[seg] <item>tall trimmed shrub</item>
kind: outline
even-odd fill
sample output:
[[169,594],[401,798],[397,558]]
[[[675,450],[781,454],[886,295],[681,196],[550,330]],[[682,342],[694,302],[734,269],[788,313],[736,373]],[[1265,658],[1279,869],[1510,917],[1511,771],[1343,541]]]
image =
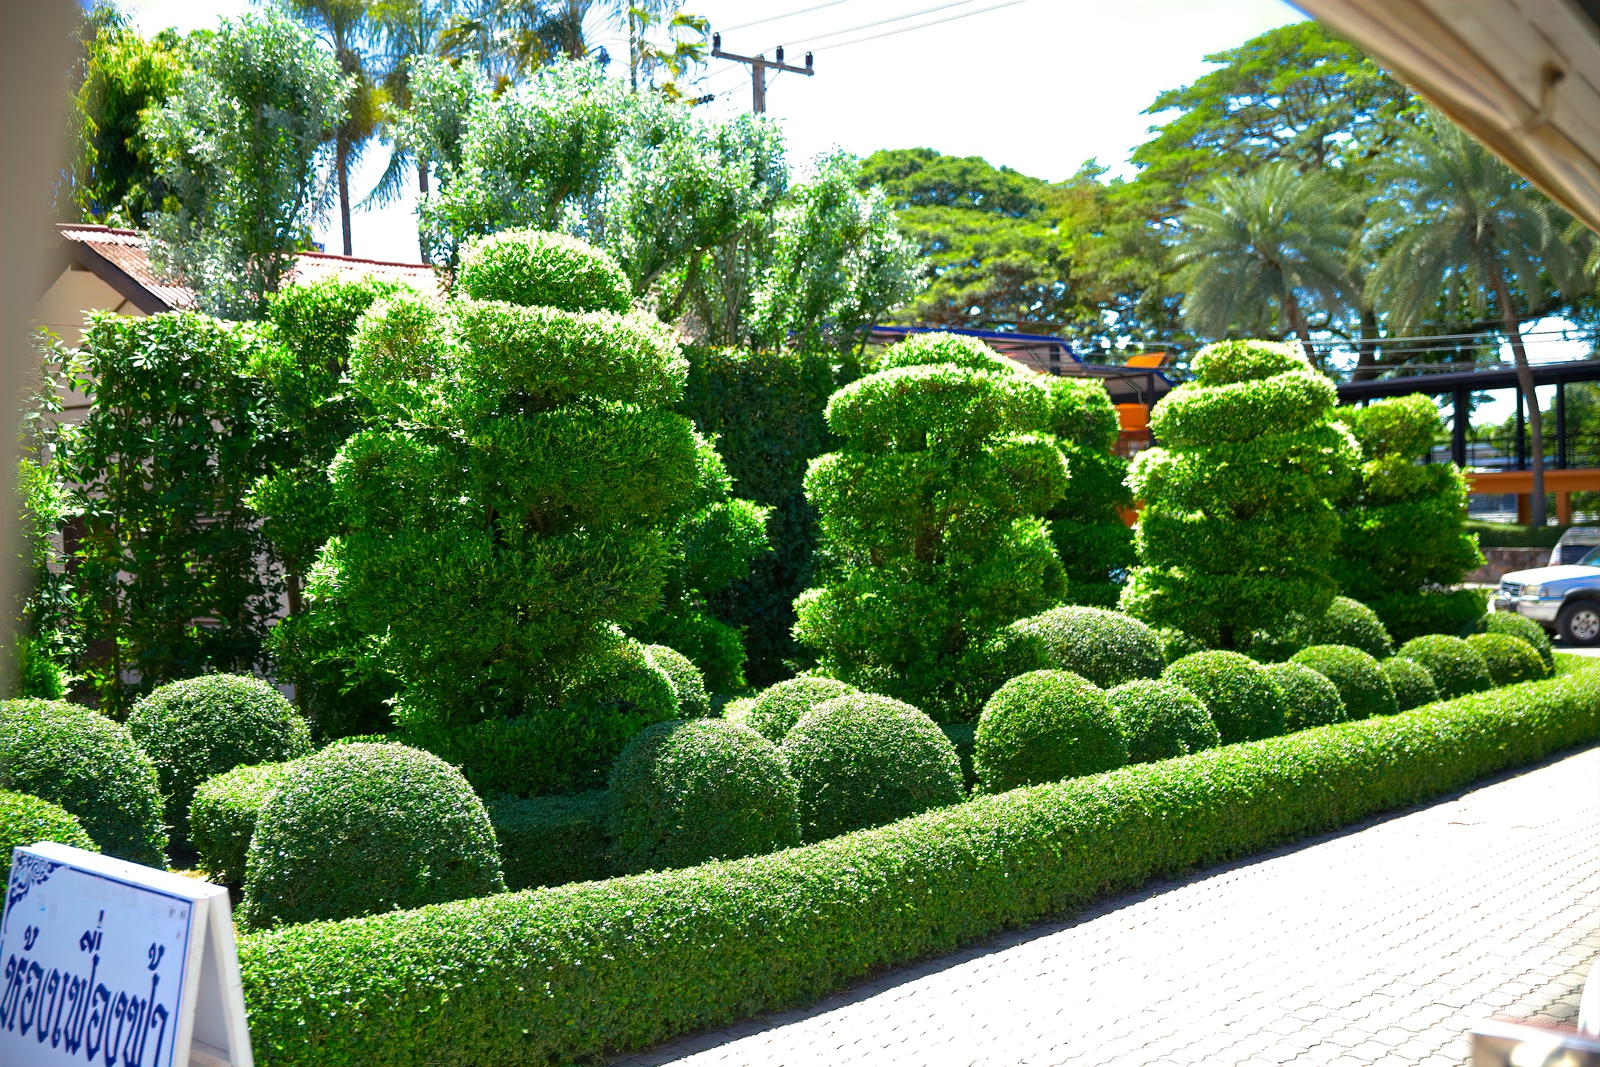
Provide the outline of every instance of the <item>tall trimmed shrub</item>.
[[813,461],[805,479],[808,496],[820,512],[825,569],[823,584],[806,591],[797,602],[796,638],[817,651],[826,672],[867,689],[901,698],[945,719],[973,718],[992,688],[982,645],[1007,623],[1046,607],[1063,593],[1063,573],[1040,516],[1065,492],[1067,467],[1048,431],[1050,395],[1040,380],[971,338],[923,333],[889,349],[881,370],[836,392],[827,409],[828,426],[846,442],[844,449]]
[[1094,379],[1055,377],[1045,379],[1051,398],[1050,430],[1067,460],[1070,478],[1065,495],[1046,512],[1051,538],[1067,575],[1066,601],[1077,604],[1114,608],[1129,568],[1136,563],[1133,532],[1122,519],[1121,510],[1132,510],[1134,499],[1125,482],[1129,463],[1114,452],[1120,428],[1116,410],[1103,383]]
[[1152,429],[1162,445],[1139,454],[1130,475],[1131,488],[1146,504],[1136,541],[1140,563],[1120,597],[1122,609],[1157,627],[1174,626],[1217,648],[1246,647],[1255,631],[1281,628],[1290,617],[1318,618],[1326,612],[1338,589],[1328,570],[1340,525],[1328,498],[1344,490],[1358,458],[1349,432],[1328,420],[1335,403],[1334,386],[1289,345],[1258,341],[1229,341],[1207,346],[1193,360],[1194,379],[1163,398],[1152,411]]

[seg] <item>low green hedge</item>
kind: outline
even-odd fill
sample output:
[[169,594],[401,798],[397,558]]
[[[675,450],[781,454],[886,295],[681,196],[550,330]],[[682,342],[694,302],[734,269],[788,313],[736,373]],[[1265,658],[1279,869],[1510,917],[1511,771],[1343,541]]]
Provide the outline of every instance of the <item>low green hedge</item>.
[[1492,773],[1600,739],[1600,673],[1586,670],[1390,716],[1344,723],[974,800],[798,849],[689,869],[453,903],[339,923],[317,923],[246,935],[240,941],[242,977],[257,1061],[265,1065],[552,1063],[653,1044],[675,1035],[809,1002],[887,967],[942,954],[994,932],[1063,913],[1105,895],[1449,793]]
[[609,793],[603,789],[575,795],[559,795],[524,798],[507,795],[486,806],[498,843],[502,872],[508,889],[517,890],[608,878],[616,872],[606,825],[611,810]]

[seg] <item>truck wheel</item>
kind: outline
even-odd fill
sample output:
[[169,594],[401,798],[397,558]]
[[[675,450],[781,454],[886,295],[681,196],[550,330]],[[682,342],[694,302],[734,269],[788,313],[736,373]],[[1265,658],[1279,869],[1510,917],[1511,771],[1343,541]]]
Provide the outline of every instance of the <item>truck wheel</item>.
[[1563,608],[1557,620],[1557,632],[1564,642],[1573,646],[1586,647],[1600,643],[1600,603],[1589,601],[1578,601]]

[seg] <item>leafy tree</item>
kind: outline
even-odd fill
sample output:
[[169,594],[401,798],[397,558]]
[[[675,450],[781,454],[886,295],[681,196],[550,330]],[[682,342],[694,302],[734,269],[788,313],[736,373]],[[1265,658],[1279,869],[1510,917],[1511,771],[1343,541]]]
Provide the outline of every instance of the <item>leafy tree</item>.
[[169,193],[161,211],[151,215],[151,259],[158,269],[191,283],[206,310],[230,316],[260,317],[267,294],[277,290],[326,198],[319,171],[320,148],[342,119],[347,86],[334,62],[304,28],[276,14],[223,22],[217,31],[193,34],[187,46],[194,69],[183,80],[181,92],[150,116],[147,127]]

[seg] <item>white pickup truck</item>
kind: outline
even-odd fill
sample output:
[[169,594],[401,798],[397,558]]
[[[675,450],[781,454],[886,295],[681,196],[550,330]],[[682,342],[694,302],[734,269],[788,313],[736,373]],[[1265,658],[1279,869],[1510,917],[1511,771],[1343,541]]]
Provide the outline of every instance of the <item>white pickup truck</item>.
[[1600,643],[1600,529],[1574,527],[1566,532],[1552,553],[1550,566],[1507,573],[1502,577],[1494,603],[1495,610],[1518,613],[1538,623],[1570,646],[1591,646]]

